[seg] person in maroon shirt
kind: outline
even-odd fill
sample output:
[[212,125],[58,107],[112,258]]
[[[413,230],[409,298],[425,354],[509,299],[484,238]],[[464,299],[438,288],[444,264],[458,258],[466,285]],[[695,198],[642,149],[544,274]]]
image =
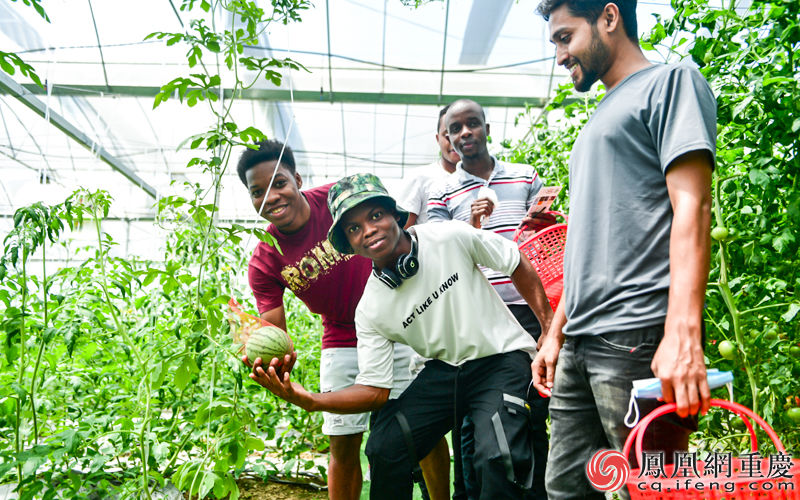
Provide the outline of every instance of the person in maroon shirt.
[[[248,273],[250,284],[262,319],[286,330],[286,320],[283,298],[284,290],[288,288],[313,312],[321,316],[323,325],[320,385],[323,392],[338,390],[353,384],[358,371],[354,314],[371,269],[370,261],[360,256],[344,255],[335,250],[327,239],[327,232],[333,221],[327,206],[327,195],[331,184],[300,191],[303,181],[297,172],[292,150],[277,140],[259,142],[258,149],[248,149],[241,155],[237,168],[239,177],[248,189],[254,208],[271,223],[266,229],[278,242],[281,251],[263,242],[259,243],[250,261]],[[369,414],[343,415],[323,413],[323,432],[329,436],[331,441],[328,476],[329,497],[334,500],[360,498],[362,480],[360,450],[362,435],[368,426]],[[431,454],[420,462],[426,478],[433,479],[430,492],[434,500],[448,497],[437,494],[437,479],[444,475],[443,484],[446,489],[449,475],[449,453],[446,442],[442,441]],[[395,386],[392,397],[397,397],[413,378],[409,366],[413,352],[409,351],[395,356]],[[274,179],[265,202],[264,197],[274,172]],[[247,360],[258,366],[258,360]],[[266,365],[271,360],[260,360]]]

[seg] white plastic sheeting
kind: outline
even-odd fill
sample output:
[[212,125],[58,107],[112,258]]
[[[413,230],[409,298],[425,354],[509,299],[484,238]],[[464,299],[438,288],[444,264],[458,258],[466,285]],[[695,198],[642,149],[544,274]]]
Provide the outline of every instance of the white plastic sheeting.
[[[515,123],[523,101],[542,103],[559,83],[567,82],[566,71],[554,65],[546,24],[535,12],[536,1],[454,0],[434,1],[416,9],[404,6],[400,0],[315,0],[312,8],[301,13],[302,23],[271,25],[254,51],[297,60],[310,70],[286,72],[281,90],[293,89],[300,98],[276,100],[243,99],[237,102],[232,113],[237,123],[259,127],[271,137],[284,139],[290,119],[296,122],[288,142],[294,147],[299,168],[310,186],[333,181],[345,174],[366,170],[380,175],[391,189],[398,186],[408,169],[434,161],[439,151],[434,136],[438,110],[450,96],[474,96],[479,102],[496,103],[486,108],[493,139],[491,150],[499,152],[501,140],[522,138],[527,122]],[[188,14],[174,10],[169,0],[122,2],[111,0],[50,0],[44,4],[52,23],[47,23],[21,2],[0,1],[0,48],[20,54],[50,86],[52,93],[35,96],[83,132],[90,141],[88,149],[68,137],[10,95],[0,95],[0,233],[11,223],[7,218],[17,207],[39,200],[59,202],[76,187],[107,188],[116,199],[111,215],[121,218],[152,218],[154,199],[98,158],[94,146],[102,147],[163,196],[181,191],[182,181],[208,183],[210,179],[196,168],[185,168],[192,153],[177,146],[190,135],[205,131],[214,118],[202,104],[190,108],[172,99],[153,110],[152,91],[174,78],[193,72],[187,67],[184,46],[167,47],[163,42],[143,39],[153,31],[182,31],[189,21]],[[224,219],[252,219],[255,213],[236,174],[234,156],[224,182],[219,215]],[[652,13],[670,14],[668,3],[647,2],[639,6],[640,33],[653,24]],[[274,90],[272,84],[260,83],[255,89]],[[514,99],[512,107],[502,106],[502,99]],[[20,83],[29,83],[17,73],[13,78]]]

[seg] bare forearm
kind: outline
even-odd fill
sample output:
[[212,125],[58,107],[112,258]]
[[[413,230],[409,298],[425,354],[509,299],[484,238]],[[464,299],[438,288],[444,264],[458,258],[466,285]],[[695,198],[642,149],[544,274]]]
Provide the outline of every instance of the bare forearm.
[[710,248],[709,233],[710,227],[710,213],[702,209],[689,213],[675,214],[672,227],[670,246],[670,288],[668,306],[668,319],[673,321],[679,318],[690,331],[699,333],[709,268]]
[[562,295],[562,301],[561,299],[553,316],[553,318],[549,330],[543,331],[544,334],[557,340],[559,346],[563,344],[564,340],[564,336],[563,329],[567,322],[567,319],[565,313],[565,304]]
[[667,335],[679,331],[699,336],[709,268],[710,252],[711,191],[711,169],[709,157],[701,151],[684,155],[667,172],[667,184],[673,211],[673,218],[670,236],[670,286],[667,315]]
[[284,307],[282,305],[266,312],[261,313],[260,318],[284,330],[287,330],[286,324],[286,320]]
[[326,411],[332,413],[347,414],[362,413],[379,409],[387,402],[390,390],[375,387],[356,384],[341,390],[323,393],[309,393],[309,398],[298,405],[309,411]]
[[522,297],[531,308],[539,321],[542,328],[542,332],[547,332],[550,328],[553,317],[553,312],[550,306],[541,281],[538,275],[530,263],[525,256],[521,254],[519,264],[511,276],[512,281]]

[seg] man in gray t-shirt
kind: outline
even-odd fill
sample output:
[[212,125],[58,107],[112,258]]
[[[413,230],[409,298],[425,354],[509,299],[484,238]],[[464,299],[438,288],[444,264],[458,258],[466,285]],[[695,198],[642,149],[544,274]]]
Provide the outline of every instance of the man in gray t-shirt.
[[[567,238],[564,293],[549,330],[533,364],[535,386],[542,392],[551,392],[551,446],[546,481],[549,499],[605,497],[587,481],[586,465],[599,448],[621,448],[630,430],[623,424],[633,380],[657,376],[661,381],[664,402],[676,402],[680,418],[707,411],[710,397],[702,350],[702,310],[708,273],[711,193],[710,189],[716,141],[716,104],[711,90],[696,68],[688,64],[651,65],[638,47],[635,3],[628,0],[543,0],[538,10],[548,21],[558,63],[567,68],[578,92],[588,90],[599,78],[608,91],[577,138],[570,157],[570,221]],[[669,461],[673,450],[685,450],[694,420],[685,418],[659,419],[645,438],[645,449],[663,451]],[[660,403],[654,400],[638,401],[643,416]]]

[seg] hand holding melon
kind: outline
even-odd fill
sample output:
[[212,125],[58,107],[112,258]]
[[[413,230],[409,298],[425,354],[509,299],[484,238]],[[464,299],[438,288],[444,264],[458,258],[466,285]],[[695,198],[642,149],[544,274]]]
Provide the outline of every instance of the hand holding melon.
[[[288,355],[289,363],[284,371],[290,371],[293,364],[294,356],[292,356],[293,348],[293,342],[287,333],[277,326],[270,325],[259,328],[250,333],[245,346],[246,360],[249,361],[248,365],[253,365],[260,358],[263,366],[273,365],[277,371],[286,363]],[[272,363],[272,359],[277,359],[276,363]]]

